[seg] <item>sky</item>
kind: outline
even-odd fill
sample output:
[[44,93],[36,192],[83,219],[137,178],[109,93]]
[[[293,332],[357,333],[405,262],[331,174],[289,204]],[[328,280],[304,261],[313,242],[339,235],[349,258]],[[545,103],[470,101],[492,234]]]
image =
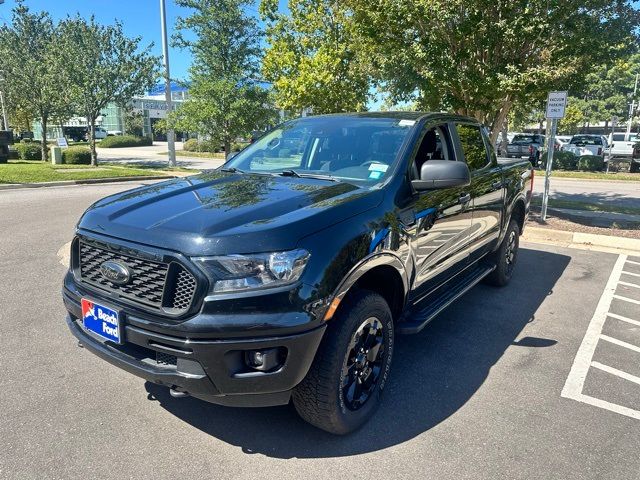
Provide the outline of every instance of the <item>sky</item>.
[[[111,24],[118,20],[122,23],[125,32],[129,37],[141,36],[143,45],[154,43],[153,54],[160,56],[162,52],[162,47],[159,0],[26,0],[25,4],[33,11],[47,11],[56,21],[77,13],[86,17],[94,15],[98,23]],[[187,78],[191,59],[189,52],[184,50],[171,48],[169,53],[172,78],[181,80]],[[178,16],[185,16],[189,14],[189,10],[177,6],[173,0],[166,0],[167,14],[167,23],[169,35],[173,34],[175,22]],[[15,0],[5,0],[5,4],[0,4],[0,23],[10,23],[12,9],[15,5]],[[257,17],[257,4],[248,8],[248,13]],[[286,0],[281,0],[281,6],[286,5]]]
[[[41,11],[47,11],[55,21],[62,19],[69,15],[79,14],[87,17],[94,15],[98,23],[105,24],[112,24],[116,21],[120,21],[126,34],[131,37],[141,36],[141,45],[146,46],[153,43],[153,55],[162,56],[162,46],[160,16],[160,0],[24,0],[26,4],[32,12]],[[170,48],[169,56],[170,60],[171,79],[184,80],[188,79],[188,70],[191,63],[191,54],[186,50]],[[170,37],[174,31],[174,25],[178,16],[187,16],[190,10],[177,6],[173,0],[165,0],[167,11],[167,26]],[[15,0],[5,0],[4,4],[0,4],[0,24],[10,22],[12,9],[16,4]],[[382,102],[382,97],[376,96],[368,104],[369,109],[378,110]],[[247,13],[258,18],[258,6],[259,0],[256,0],[255,4],[247,9]],[[279,0],[281,10],[286,10],[288,0]],[[371,93],[376,93],[372,88]]]

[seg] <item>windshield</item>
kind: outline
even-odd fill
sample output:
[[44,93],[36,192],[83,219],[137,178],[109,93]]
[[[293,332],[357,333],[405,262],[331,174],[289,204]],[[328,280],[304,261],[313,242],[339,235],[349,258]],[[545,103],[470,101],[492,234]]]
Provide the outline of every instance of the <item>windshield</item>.
[[576,135],[572,139],[570,143],[572,144],[589,145],[602,145],[602,138],[597,136]]
[[325,116],[301,118],[277,127],[241,152],[226,164],[224,168],[235,168],[245,172],[273,173],[278,174],[325,176],[336,179],[375,182],[385,177],[390,168],[395,161],[399,150],[415,121],[387,118]]
[[540,137],[536,135],[517,135],[513,138],[512,143],[540,143],[541,141]]

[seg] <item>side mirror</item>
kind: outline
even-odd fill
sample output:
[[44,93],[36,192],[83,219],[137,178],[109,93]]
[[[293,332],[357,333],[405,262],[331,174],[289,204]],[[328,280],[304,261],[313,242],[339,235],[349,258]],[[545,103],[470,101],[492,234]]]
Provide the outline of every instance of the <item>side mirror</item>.
[[456,187],[468,186],[471,182],[471,177],[469,169],[466,163],[460,161],[442,160],[428,160],[422,165],[420,175],[420,180],[412,180],[412,186],[418,191]]

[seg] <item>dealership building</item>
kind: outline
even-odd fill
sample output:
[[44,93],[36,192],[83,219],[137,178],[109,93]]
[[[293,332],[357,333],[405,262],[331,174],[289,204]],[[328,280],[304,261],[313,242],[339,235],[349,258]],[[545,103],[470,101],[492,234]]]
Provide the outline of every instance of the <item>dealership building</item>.
[[[166,118],[168,109],[165,97],[165,85],[158,85],[145,95],[132,98],[126,108],[113,104],[108,104],[96,121],[96,126],[101,127],[109,133],[118,135],[127,134],[124,121],[126,109],[131,109],[135,112],[143,113],[143,135],[148,136],[153,136],[155,140],[164,140],[163,136],[155,133],[153,127],[157,121]],[[172,82],[171,87],[171,93],[174,109],[188,98],[188,87]],[[64,122],[63,127],[88,127],[87,119],[82,117],[73,117]],[[60,125],[53,125],[49,124],[47,130],[47,138],[53,140],[62,136]],[[34,138],[42,139],[42,130],[40,122],[36,121],[33,125]]]

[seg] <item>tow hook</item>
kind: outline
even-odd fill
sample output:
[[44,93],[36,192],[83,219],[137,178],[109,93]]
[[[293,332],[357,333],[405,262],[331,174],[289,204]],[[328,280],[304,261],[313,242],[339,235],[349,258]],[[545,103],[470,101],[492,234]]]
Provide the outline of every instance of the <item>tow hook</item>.
[[170,388],[169,393],[170,391],[170,395],[174,398],[184,398],[190,396],[189,393],[176,390],[175,388]]

